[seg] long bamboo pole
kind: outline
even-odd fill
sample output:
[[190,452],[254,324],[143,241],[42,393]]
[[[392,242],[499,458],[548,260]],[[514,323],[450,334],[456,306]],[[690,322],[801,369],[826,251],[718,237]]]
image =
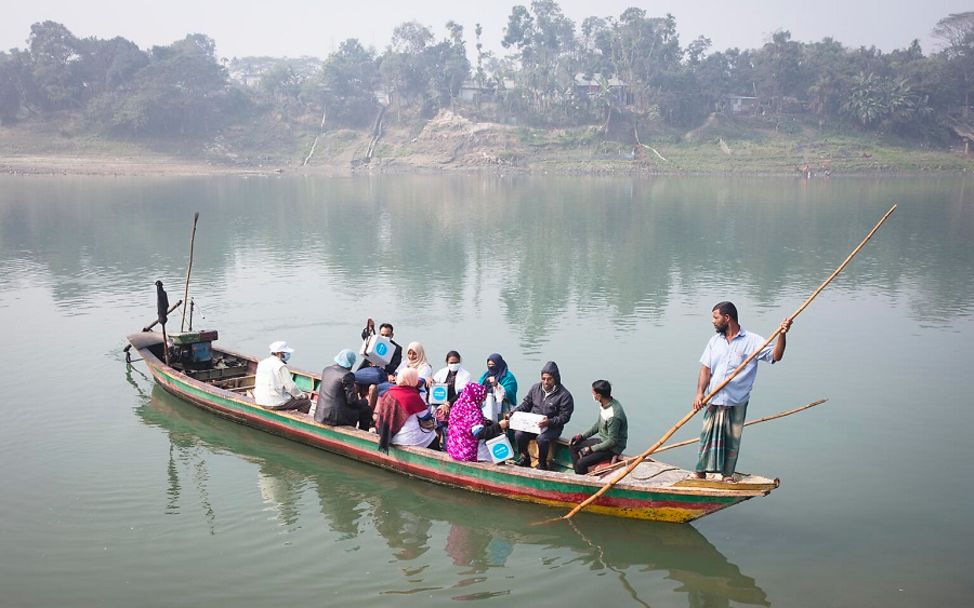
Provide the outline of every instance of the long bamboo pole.
[[[671,436],[697,413],[698,409],[692,409],[662,436],[659,440],[633,460],[620,475],[613,478],[587,499],[577,505],[567,514],[559,519],[569,519],[596,500],[629,474],[644,460],[662,446]],[[850,262],[859,252],[898,207],[894,204],[859,244],[825,281],[821,284],[787,320],[793,321]],[[757,349],[721,383],[701,401],[705,405],[730,382],[782,332],[780,325],[765,342],[762,346]]]
[[[803,411],[824,403],[829,399],[820,399],[803,406],[784,411],[748,422],[743,425],[745,427],[781,418]],[[655,451],[656,454],[676,448],[700,442],[698,437],[675,443],[664,445]],[[601,476],[621,468],[629,464],[632,459],[626,459],[599,470],[596,474]]]
[[[184,295],[183,301],[188,301],[188,293],[191,273],[192,269],[194,252],[194,247],[197,224],[199,216],[199,212],[195,212],[191,237],[189,260],[185,282]],[[186,311],[185,307],[182,312],[180,332],[185,331]]]

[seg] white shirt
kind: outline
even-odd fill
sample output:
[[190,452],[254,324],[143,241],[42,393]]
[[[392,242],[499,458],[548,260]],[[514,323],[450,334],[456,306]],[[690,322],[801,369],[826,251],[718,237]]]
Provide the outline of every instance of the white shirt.
[[[471,380],[471,375],[468,371],[461,367],[457,372],[454,381],[454,386],[456,394],[459,395],[463,389]],[[446,379],[449,372],[448,367],[444,367],[435,373],[432,378],[433,382],[442,384],[446,383]]]
[[304,393],[297,388],[287,367],[279,357],[272,355],[258,363],[255,376],[255,384],[253,392],[256,403],[262,406],[276,406],[284,404],[293,397],[305,397]]
[[399,432],[391,438],[390,443],[394,445],[426,447],[432,443],[436,436],[436,431],[422,429],[418,420],[418,414],[411,414],[405,421]]
[[[738,334],[729,343],[723,334],[714,335],[709,341],[700,359],[700,363],[711,370],[711,379],[707,390],[708,394],[736,370],[745,359],[765,342],[765,338],[741,328]],[[734,406],[747,403],[756,377],[758,360],[773,363],[773,345],[768,345],[748,366],[708,402],[713,405]]]

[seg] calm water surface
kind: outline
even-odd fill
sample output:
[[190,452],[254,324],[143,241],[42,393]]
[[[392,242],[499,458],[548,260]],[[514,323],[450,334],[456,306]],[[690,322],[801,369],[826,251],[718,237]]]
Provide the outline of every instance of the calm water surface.
[[[535,602],[613,606],[954,606],[970,604],[974,588],[968,569],[974,500],[965,465],[974,459],[966,347],[974,338],[974,182],[962,179],[739,180],[699,178],[626,179],[438,177],[121,179],[0,177],[0,314],[6,345],[0,352],[4,390],[0,434],[0,606],[83,606],[445,605],[471,599],[494,605]],[[154,388],[139,366],[127,371],[121,352],[125,337],[154,317],[154,279],[166,282],[172,302],[181,297],[193,211],[201,211],[191,292],[198,306],[194,326],[218,328],[224,346],[260,354],[272,340],[286,339],[297,349],[291,365],[318,371],[340,347],[354,347],[365,316],[393,321],[399,341],[421,340],[436,360],[455,347],[477,372],[489,352],[502,351],[525,388],[553,358],[578,403],[568,434],[588,427],[597,415],[587,393],[591,380],[608,377],[629,413],[631,453],[647,447],[687,411],[693,394],[698,357],[711,333],[708,310],[719,299],[735,300],[744,326],[765,336],[830,273],[894,201],[901,207],[872,243],[795,323],[784,362],[761,369],[748,416],[754,418],[828,397],[826,406],[746,430],[738,469],[782,478],[777,491],[687,526],[621,521],[584,514],[572,525],[530,526],[553,511],[415,482],[212,417]],[[690,468],[694,449],[669,452],[665,460]],[[691,438],[700,428],[695,419],[679,435]]]

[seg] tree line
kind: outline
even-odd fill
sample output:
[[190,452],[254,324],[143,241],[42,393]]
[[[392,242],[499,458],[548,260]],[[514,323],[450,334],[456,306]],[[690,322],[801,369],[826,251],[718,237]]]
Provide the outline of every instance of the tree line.
[[328,127],[366,127],[384,108],[390,120],[407,121],[431,117],[444,108],[460,109],[473,118],[544,127],[563,127],[622,124],[638,141],[639,129],[683,131],[700,125],[715,112],[730,112],[743,99],[747,116],[780,129],[796,123],[828,128],[852,128],[934,143],[951,142],[950,126],[967,121],[974,84],[974,12],[947,15],[931,32],[943,43],[940,51],[925,54],[916,40],[906,48],[887,52],[871,47],[849,48],[830,38],[808,43],[793,40],[788,31],[778,31],[760,48],[715,51],[705,36],[681,45],[674,16],[653,17],[640,8],[629,8],[616,17],[587,17],[579,25],[565,15],[555,0],[538,0],[512,7],[501,43],[507,53],[500,57],[484,49],[480,24],[474,28],[474,49],[468,49],[462,26],[450,20],[439,38],[432,28],[413,21],[398,25],[381,53],[350,38],[322,61],[313,60],[310,70],[284,59],[265,61],[251,86],[231,79],[229,68],[255,67],[248,59],[218,60],[213,39],[195,33],[171,44],[143,50],[127,39],[76,38],[64,25],[51,21],[32,25],[26,48],[0,52],[0,119],[3,123],[65,111],[80,112],[91,129],[110,135],[132,137],[205,136],[264,112],[299,122],[319,115]]

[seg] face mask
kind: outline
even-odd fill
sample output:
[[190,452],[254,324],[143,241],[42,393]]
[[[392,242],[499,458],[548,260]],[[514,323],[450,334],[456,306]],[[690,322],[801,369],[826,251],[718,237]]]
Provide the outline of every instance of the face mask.
[[289,360],[291,356],[291,353],[287,352],[286,352],[284,354],[283,352],[282,361],[286,364]]
[[602,408],[600,411],[600,415],[603,420],[609,420],[614,417],[613,411],[611,407],[606,408]]
[[451,372],[457,372],[460,368],[460,363],[452,363],[447,365],[448,370]]

